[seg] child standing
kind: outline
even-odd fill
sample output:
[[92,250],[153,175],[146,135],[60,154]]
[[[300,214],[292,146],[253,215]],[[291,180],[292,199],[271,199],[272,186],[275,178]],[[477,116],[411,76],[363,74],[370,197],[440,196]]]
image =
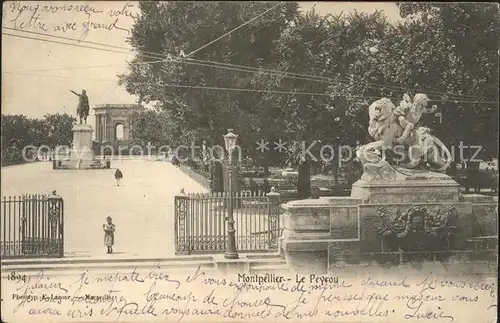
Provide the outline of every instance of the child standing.
[[108,221],[104,224],[103,225],[103,229],[105,233],[104,239],[104,243],[107,248],[107,253],[110,254],[113,252],[112,246],[114,245],[114,240],[115,224],[112,223],[112,219],[109,215],[106,219]]
[[120,182],[123,177],[123,175],[121,171],[119,170],[121,169],[116,169],[114,177],[115,177],[116,183],[118,187],[120,184]]

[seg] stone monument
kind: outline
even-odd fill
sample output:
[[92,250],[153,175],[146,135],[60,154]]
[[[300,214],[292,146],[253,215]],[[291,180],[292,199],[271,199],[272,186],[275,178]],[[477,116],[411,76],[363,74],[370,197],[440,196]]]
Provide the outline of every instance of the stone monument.
[[55,155],[53,169],[99,169],[110,168],[110,161],[105,159],[98,159],[96,158],[92,149],[92,134],[93,130],[91,126],[86,124],[74,124],[72,131],[73,131],[73,141],[71,149],[67,155],[61,156]]
[[89,113],[89,102],[85,90],[82,90],[82,95],[72,91],[70,91],[79,97],[79,102],[77,112],[80,122],[75,124],[72,129],[73,133],[73,140],[71,150],[69,151],[69,155],[62,156],[56,155],[53,162],[53,169],[97,169],[110,168],[110,161],[103,159],[96,159],[92,149],[92,134],[93,130],[91,126],[87,124],[87,117]]
[[478,243],[483,247],[482,255],[496,264],[497,232],[498,214],[496,197],[477,195],[461,195],[459,184],[443,172],[452,162],[450,152],[440,140],[431,134],[429,129],[419,124],[422,114],[433,113],[437,107],[427,108],[429,100],[425,94],[417,94],[412,102],[407,94],[397,107],[387,98],[379,99],[369,106],[369,134],[376,140],[357,149],[356,155],[363,167],[363,176],[352,185],[351,197],[327,197],[289,202],[283,205],[283,235],[280,242],[280,249],[293,271],[309,273],[314,272],[323,273],[335,271],[338,267],[366,262],[400,262],[410,255],[426,260],[448,261],[452,259],[463,259],[475,254]]

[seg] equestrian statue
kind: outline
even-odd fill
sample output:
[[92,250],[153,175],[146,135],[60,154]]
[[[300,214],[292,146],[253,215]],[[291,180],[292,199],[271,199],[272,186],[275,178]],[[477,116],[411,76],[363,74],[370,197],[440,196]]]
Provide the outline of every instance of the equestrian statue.
[[89,114],[89,100],[85,90],[84,91],[83,89],[81,94],[79,94],[71,90],[69,91],[71,92],[79,97],[79,102],[77,110],[77,114],[80,120],[81,125],[83,120],[84,121],[86,125],[87,121],[87,118]]

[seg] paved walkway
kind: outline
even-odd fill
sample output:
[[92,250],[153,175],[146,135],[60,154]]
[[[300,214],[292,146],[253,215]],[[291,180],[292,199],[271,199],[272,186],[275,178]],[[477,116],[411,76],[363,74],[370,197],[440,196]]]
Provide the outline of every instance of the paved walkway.
[[[205,192],[205,189],[171,164],[159,161],[139,160],[112,160],[112,169],[102,170],[52,170],[52,164],[48,162],[5,167],[1,169],[2,196],[17,195],[28,193],[46,193],[56,190],[58,195],[64,197],[65,217],[65,249],[67,256],[81,257],[86,256],[105,256],[106,249],[103,245],[103,236],[102,225],[109,214],[116,225],[114,254],[109,257],[138,257],[169,257],[174,255],[174,214],[173,203],[174,197],[183,188],[188,192]],[[116,166],[122,170],[124,178],[119,188],[115,185],[114,174]]]

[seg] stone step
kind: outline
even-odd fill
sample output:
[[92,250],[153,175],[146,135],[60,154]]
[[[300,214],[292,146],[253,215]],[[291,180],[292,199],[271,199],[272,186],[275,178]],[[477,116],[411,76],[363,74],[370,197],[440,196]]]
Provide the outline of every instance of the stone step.
[[283,272],[289,270],[289,266],[283,258],[280,253],[273,253],[266,255],[259,255],[259,259],[252,259],[249,265],[249,273],[261,273],[263,274],[273,272]]
[[190,270],[195,270],[199,267],[206,269],[214,268],[216,264],[212,261],[186,261],[164,262],[148,261],[134,262],[123,261],[119,262],[99,263],[77,263],[41,264],[19,265],[2,265],[2,278],[8,275],[12,272],[28,274],[36,274],[43,269],[44,275],[59,275],[62,273],[75,273],[82,272],[86,270],[108,272],[114,272],[120,270],[130,270],[135,268],[140,269],[149,269],[156,265],[163,269],[183,271]]
[[270,264],[256,265],[250,267],[249,272],[252,274],[256,274],[263,273],[261,274],[270,273],[281,273],[290,271],[290,266],[283,261],[283,262],[284,263],[268,265]]
[[286,263],[286,261],[280,258],[276,258],[278,259],[262,259],[250,261],[249,266],[251,268],[258,266],[268,265],[272,266],[273,265],[277,265],[281,264]]
[[[95,271],[96,270],[111,271],[138,268],[150,268],[157,263],[163,268],[174,269],[195,269],[199,266],[207,269],[212,268],[216,268],[217,264],[221,259],[214,258],[214,256],[178,256],[170,258],[154,258],[152,257],[134,258],[129,255],[122,256],[116,255],[112,255],[107,257],[79,257],[57,258],[21,259],[2,259],[2,274],[14,271],[35,274],[41,270],[45,273],[50,272],[57,273],[66,271],[71,272],[83,271],[87,269]],[[280,266],[287,263],[277,254],[252,254],[250,255],[241,255],[238,262],[247,263],[250,270],[267,266],[271,269],[275,266]]]
[[[95,268],[91,268],[87,271],[93,276],[98,276],[115,275],[116,273],[126,275],[130,275],[133,269],[129,267],[127,268],[115,268],[111,269]],[[169,274],[175,279],[187,277],[187,275],[192,275],[196,272],[197,268],[177,268],[161,267],[156,271]],[[73,268],[66,269],[62,269],[55,271],[44,271],[43,275],[47,277],[57,277],[57,278],[70,276],[73,277],[77,277],[83,274],[85,270]],[[213,274],[214,276],[218,274],[217,268],[212,267],[201,267],[199,272],[203,272],[208,275]],[[15,273],[18,274],[25,275],[28,277],[38,276],[40,272],[36,271],[22,272],[20,271]],[[142,275],[146,275],[150,270],[138,268],[137,271]],[[12,272],[3,272],[2,269],[1,278],[2,280],[7,278]]]
[[142,262],[154,262],[158,261],[162,262],[193,261],[210,261],[214,258],[210,256],[178,256],[165,258],[157,257],[131,257],[130,255],[122,256],[113,254],[109,256],[89,257],[91,256],[83,257],[75,257],[53,258],[36,258],[4,259],[1,262],[2,266],[18,265],[22,266],[26,265],[57,264],[85,264],[112,263],[125,262],[129,263]]
[[277,258],[281,258],[281,254],[276,252],[271,252],[273,253],[267,253],[249,254],[245,255],[246,258],[251,259],[262,259],[273,258],[273,259]]

